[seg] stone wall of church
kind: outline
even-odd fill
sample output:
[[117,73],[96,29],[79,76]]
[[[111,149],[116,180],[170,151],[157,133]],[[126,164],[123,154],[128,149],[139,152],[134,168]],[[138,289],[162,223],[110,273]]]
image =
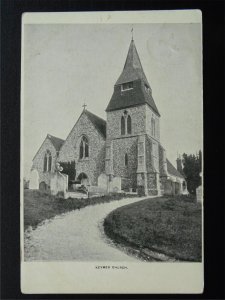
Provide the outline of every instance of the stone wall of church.
[[[151,109],[148,105],[145,105],[146,111],[145,116],[146,114],[146,133],[150,136],[154,138],[159,141],[160,139],[160,119]],[[151,123],[152,116],[155,120],[155,137],[152,136],[152,132]]]
[[159,158],[159,152],[154,149],[156,145],[153,145],[157,143],[157,142],[147,135],[146,136],[145,146],[146,152],[146,161],[147,181],[147,186],[148,194],[151,195],[156,195],[158,194],[158,190],[156,176],[156,172],[158,172]]
[[154,173],[147,173],[147,180],[148,194],[151,195],[157,195],[158,193],[157,187],[156,174]]
[[[118,176],[122,178],[122,189],[124,190],[128,190],[132,188],[136,189],[137,183],[137,173],[136,175],[137,167],[137,137],[129,137],[125,138],[117,139],[113,140],[113,166],[114,176]],[[125,157],[126,153],[128,158],[128,163],[126,167],[125,163]]]
[[[76,172],[76,177],[78,177],[80,173],[85,173],[88,177],[90,185],[97,185],[97,180],[99,175],[104,172],[105,166],[105,140],[103,136],[98,131],[86,115],[82,114],[73,128],[70,133],[63,145],[60,151],[58,160],[62,162],[67,162],[75,160]],[[89,157],[81,159],[79,158],[80,144],[81,139],[84,134],[87,137],[89,145]]]
[[[55,165],[57,158],[57,153],[54,147],[51,142],[47,137],[46,139],[39,150],[34,158],[31,170],[37,170],[39,175],[39,185],[41,182],[45,182],[49,187],[50,185],[50,180],[51,176],[55,169]],[[52,159],[52,163],[51,172],[44,172],[44,156],[48,149],[51,153]]]
[[160,145],[162,144],[159,144],[159,166],[160,176],[167,176],[168,174],[167,168],[166,153],[165,149]]
[[124,111],[126,110],[131,117],[132,123],[132,134],[126,136],[131,136],[145,133],[145,105],[140,105],[140,106],[123,109],[110,112],[107,112],[107,139],[112,139],[116,138],[121,137],[121,118],[123,114]]
[[145,140],[146,146],[146,169],[148,173],[149,173],[153,172],[158,171],[159,158],[158,154],[159,154],[156,150],[155,153],[153,153],[155,149],[154,148],[154,143],[158,143],[157,142],[153,140],[147,135],[146,136],[146,142]]

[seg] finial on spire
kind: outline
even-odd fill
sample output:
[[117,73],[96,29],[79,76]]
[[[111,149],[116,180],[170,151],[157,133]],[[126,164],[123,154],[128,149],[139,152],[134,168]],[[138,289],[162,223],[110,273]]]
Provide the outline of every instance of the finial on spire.
[[131,30],[132,38],[132,42],[133,40],[133,26]]
[[86,106],[87,106],[85,103],[85,101],[82,107],[83,107],[83,110],[86,110]]

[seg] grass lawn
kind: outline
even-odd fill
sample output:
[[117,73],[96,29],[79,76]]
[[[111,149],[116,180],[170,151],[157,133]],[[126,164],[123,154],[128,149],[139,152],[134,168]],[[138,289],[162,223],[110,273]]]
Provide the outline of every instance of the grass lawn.
[[202,208],[200,203],[196,203],[193,199],[187,196],[167,197],[149,199],[145,200],[118,208],[109,214],[104,221],[104,229],[106,234],[116,243],[133,247],[137,249],[148,249],[156,252],[165,254],[179,260],[190,261],[201,261],[202,245],[201,246],[202,232]]
[[53,218],[57,215],[73,210],[82,208],[86,206],[108,202],[115,200],[119,200],[125,198],[130,197],[133,195],[119,194],[112,194],[105,196],[97,197],[86,199],[73,199],[71,198],[65,199],[53,196],[52,195],[35,190],[24,190],[24,227],[25,229],[29,226],[35,227],[41,222],[47,219]]

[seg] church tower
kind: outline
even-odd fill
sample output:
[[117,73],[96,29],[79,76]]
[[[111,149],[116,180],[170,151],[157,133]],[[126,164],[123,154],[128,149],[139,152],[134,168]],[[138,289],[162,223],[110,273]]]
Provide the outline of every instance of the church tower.
[[122,190],[135,191],[138,189],[142,194],[159,194],[160,189],[159,184],[159,175],[160,130],[160,115],[152,96],[152,91],[143,69],[141,63],[133,38],[132,38],[123,70],[114,86],[114,91],[110,101],[106,109],[107,115],[106,152],[106,159],[105,166],[109,181],[114,177],[121,177]]

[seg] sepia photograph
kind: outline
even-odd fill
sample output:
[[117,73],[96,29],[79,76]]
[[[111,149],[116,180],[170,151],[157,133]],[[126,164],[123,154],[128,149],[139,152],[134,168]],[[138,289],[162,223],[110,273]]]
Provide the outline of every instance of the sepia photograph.
[[[203,122],[202,61],[202,25],[200,12],[196,12],[198,21],[179,21],[179,13],[168,12],[168,20],[165,14],[159,11],[144,14],[132,12],[125,18],[125,13],[95,13],[96,18],[90,13],[74,13],[58,22],[47,18],[36,18],[37,14],[25,14],[23,18],[22,52],[21,137],[21,181],[23,185],[21,193],[21,263],[25,266],[49,263],[93,263],[96,271],[124,272],[129,269],[129,264],[150,269],[161,265],[179,270],[180,266],[200,266],[200,278],[193,289],[202,290],[203,266]],[[22,272],[24,281],[28,280],[28,274]],[[123,292],[123,288],[116,290],[112,287],[114,292]],[[137,286],[135,292],[141,292]]]

